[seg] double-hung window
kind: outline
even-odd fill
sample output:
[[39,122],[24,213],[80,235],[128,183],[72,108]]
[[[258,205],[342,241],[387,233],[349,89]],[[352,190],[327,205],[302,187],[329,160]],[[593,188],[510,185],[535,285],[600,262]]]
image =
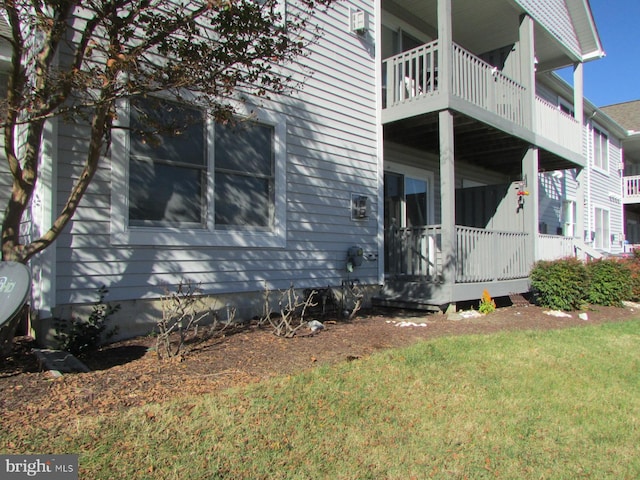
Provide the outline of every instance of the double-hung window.
[[126,105],[123,124],[113,143],[112,228],[112,240],[115,244],[237,246],[283,246],[285,241],[285,155],[283,146],[286,127],[280,116],[263,112],[256,121],[240,120],[225,124],[217,123],[208,117],[204,110],[167,100],[134,98]]
[[604,131],[594,126],[593,131],[594,157],[594,166],[606,172],[609,170],[609,159],[608,136]]

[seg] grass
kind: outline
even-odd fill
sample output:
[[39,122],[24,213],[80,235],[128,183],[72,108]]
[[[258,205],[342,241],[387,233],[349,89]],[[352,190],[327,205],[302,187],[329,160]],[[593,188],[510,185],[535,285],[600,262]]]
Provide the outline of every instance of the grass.
[[485,478],[620,479],[640,477],[640,319],[628,322],[547,332],[524,332],[443,338],[377,354],[369,358],[202,397],[190,398],[128,411],[120,417],[88,419],[74,429],[54,435],[45,432],[31,439],[33,453],[52,452],[80,453],[81,478],[102,479],[217,479],[360,479]]

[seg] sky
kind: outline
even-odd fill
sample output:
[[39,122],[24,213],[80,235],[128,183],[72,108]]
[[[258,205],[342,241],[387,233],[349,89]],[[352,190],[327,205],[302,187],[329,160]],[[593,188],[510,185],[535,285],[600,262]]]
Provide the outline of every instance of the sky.
[[[584,90],[585,96],[590,102],[599,107],[635,100],[640,100],[640,0],[590,0],[593,15],[606,56],[601,59],[589,62],[584,65]],[[566,69],[558,73],[566,80],[572,83],[572,72]]]

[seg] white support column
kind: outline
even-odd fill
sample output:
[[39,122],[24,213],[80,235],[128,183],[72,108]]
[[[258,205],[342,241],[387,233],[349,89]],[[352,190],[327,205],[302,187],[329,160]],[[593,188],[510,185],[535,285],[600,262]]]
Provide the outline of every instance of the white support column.
[[[39,238],[51,227],[57,215],[56,209],[57,189],[57,151],[58,119],[54,118],[46,121],[43,136],[43,144],[39,168],[39,176],[34,195],[31,208],[31,231],[33,239]],[[56,241],[50,246],[30,260],[32,276],[31,308],[36,311],[39,318],[51,318],[52,310],[56,305]]]
[[448,95],[451,83],[453,39],[452,30],[452,15],[451,0],[438,0],[437,6],[438,24],[438,88],[443,95]]
[[[582,241],[588,241],[585,237],[585,231],[590,230],[589,211],[588,198],[586,191],[588,187],[589,177],[589,157],[585,158],[585,168],[579,169],[577,177],[576,202],[576,225],[574,235],[578,237]],[[583,142],[585,141],[584,134],[585,125],[584,112],[584,86],[583,63],[576,63],[574,66],[573,76],[574,90],[574,117],[579,123]]]
[[452,288],[448,296],[453,301],[452,294],[456,273],[456,249],[455,206],[454,135],[453,115],[449,110],[439,112],[440,171],[441,209],[441,246],[443,257],[443,283],[448,288]]
[[583,125],[584,121],[584,86],[583,63],[578,63],[574,65],[573,75],[574,91],[574,117],[579,121],[581,126]]
[[539,152],[536,147],[530,146],[524,156],[522,162],[522,172],[525,183],[524,189],[529,193],[524,198],[524,204],[522,208],[524,227],[524,232],[529,235],[527,250],[529,259],[531,264],[537,259],[539,208],[538,202],[539,196],[538,174],[539,164]]
[[521,76],[520,81],[525,90],[526,99],[524,117],[532,128],[535,126],[535,50],[534,23],[532,18],[527,15],[522,15],[520,19],[519,34],[520,62]]

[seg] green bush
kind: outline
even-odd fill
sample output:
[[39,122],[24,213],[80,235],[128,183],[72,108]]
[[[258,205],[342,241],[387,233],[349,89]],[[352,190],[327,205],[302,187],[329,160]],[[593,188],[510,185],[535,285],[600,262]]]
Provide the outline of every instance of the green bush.
[[549,261],[540,261],[535,264],[530,274],[531,284],[537,303],[544,307],[559,310],[576,310],[582,308],[585,302],[584,294],[588,289],[589,280],[586,267],[582,262],[574,258],[566,258],[561,260]]
[[632,271],[626,263],[615,259],[601,259],[587,263],[587,271],[590,279],[587,297],[588,302],[592,304],[606,306],[622,306],[622,300],[631,300],[633,292],[633,284]]
[[76,355],[80,355],[98,347],[104,339],[108,339],[117,333],[117,326],[105,332],[107,328],[106,322],[110,316],[119,310],[120,305],[112,306],[103,302],[108,290],[104,285],[97,290],[98,298],[94,304],[89,317],[85,320],[71,315],[71,320],[55,318],[55,332],[54,339],[56,340],[58,348]]

